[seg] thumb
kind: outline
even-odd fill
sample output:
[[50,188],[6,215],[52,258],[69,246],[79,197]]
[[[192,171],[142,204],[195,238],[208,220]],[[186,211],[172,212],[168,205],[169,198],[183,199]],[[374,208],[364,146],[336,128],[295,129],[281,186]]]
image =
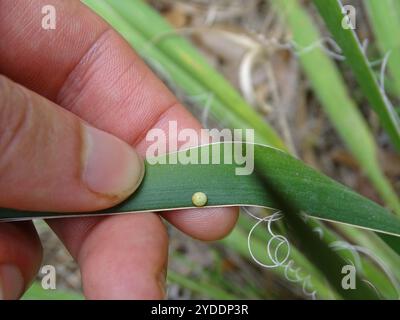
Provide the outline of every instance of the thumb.
[[140,157],[128,144],[105,132],[90,126],[71,113],[44,98],[0,75],[0,207],[5,207],[24,210],[71,212],[99,210],[114,205],[128,197],[140,185],[144,172],[144,164]]

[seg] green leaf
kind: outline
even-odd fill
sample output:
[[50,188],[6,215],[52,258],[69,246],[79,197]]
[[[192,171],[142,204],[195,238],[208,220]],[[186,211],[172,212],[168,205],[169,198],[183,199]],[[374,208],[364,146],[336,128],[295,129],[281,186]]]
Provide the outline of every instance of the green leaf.
[[284,1],[274,0],[273,3],[280,10],[287,21],[293,34],[293,39],[297,46],[302,49],[308,48],[309,49],[300,51],[299,58],[304,69],[324,109],[343,140],[347,145],[386,203],[400,216],[400,202],[390,183],[383,173],[377,159],[377,148],[374,140],[364,119],[354,103],[349,96],[346,87],[340,74],[333,62],[320,47],[314,45],[322,38],[305,10],[300,6],[298,1]]
[[390,75],[392,76],[398,98],[400,95],[400,38],[397,33],[400,28],[400,17],[398,0],[365,0],[364,3],[367,9],[370,19],[376,37],[375,38],[378,44],[380,50],[383,55],[390,54],[388,64]]
[[364,94],[368,100],[371,106],[377,114],[383,127],[390,137],[394,146],[400,152],[400,129],[399,118],[392,105],[379,86],[372,69],[370,68],[369,63],[361,48],[361,46],[356,34],[352,29],[346,29],[342,27],[341,23],[344,17],[340,3],[336,0],[313,0],[325,22],[344,54],[347,62],[354,74]]
[[[303,290],[309,293],[315,291],[318,298],[323,299],[335,299],[339,297],[327,284],[325,279],[315,267],[305,258],[303,253],[294,246],[290,246],[290,259],[294,265],[290,267],[301,270],[301,274],[312,277],[309,282],[299,281],[295,283]],[[242,215],[239,218],[239,225],[244,228],[235,228],[228,237],[221,240],[224,245],[245,257],[251,260],[252,258],[249,251],[248,244],[248,235],[254,223],[250,223],[246,216]],[[251,239],[251,249],[254,255],[254,256],[263,258],[262,262],[271,265],[277,264],[268,258],[266,246],[272,235],[267,232],[263,232],[263,229],[259,237],[257,234],[260,228],[253,231],[257,237],[253,237],[256,239]],[[282,278],[287,280],[286,269],[284,264],[282,267],[273,268],[269,268],[268,271],[274,273]]]
[[277,203],[279,208],[284,212],[285,222],[288,225],[290,234],[294,236],[300,244],[305,254],[324,275],[334,289],[345,299],[377,299],[377,294],[365,283],[356,275],[356,290],[347,290],[343,288],[342,281],[343,277],[341,269],[349,263],[330,248],[324,241],[319,238],[305,222],[300,215],[299,208],[296,208],[295,202],[283,192],[281,188],[276,188],[269,174],[269,170],[259,170],[258,173],[261,181],[265,188],[272,194],[274,199]]
[[[192,203],[192,195],[196,192],[204,192],[208,198],[207,206],[235,206],[239,205],[268,207],[280,209],[273,196],[264,187],[254,173],[247,175],[236,175],[237,166],[233,163],[224,165],[224,155],[238,151],[239,147],[250,155],[254,147],[254,159],[259,171],[268,176],[269,184],[292,202],[299,209],[316,218],[344,223],[394,235],[400,235],[400,220],[385,209],[372,201],[361,196],[344,186],[321,174],[284,152],[267,146],[239,143],[220,143],[198,147],[161,157],[156,160],[168,162],[164,164],[159,163],[151,164],[147,160],[145,178],[137,191],[127,200],[113,208],[95,213],[102,214],[120,212],[155,211],[194,207]],[[38,217],[38,213],[1,209],[0,214],[1,219],[26,218]],[[176,159],[185,159],[190,153],[199,155],[198,162],[204,164],[181,164]],[[211,157],[216,154],[221,155],[220,164],[205,164],[205,158],[201,159],[204,154],[209,156],[207,163],[211,163]],[[61,214],[49,213],[42,213],[39,217],[57,217]],[[76,216],[76,212],[63,215]],[[233,160],[236,154],[231,154]],[[174,161],[179,163],[171,165]]]

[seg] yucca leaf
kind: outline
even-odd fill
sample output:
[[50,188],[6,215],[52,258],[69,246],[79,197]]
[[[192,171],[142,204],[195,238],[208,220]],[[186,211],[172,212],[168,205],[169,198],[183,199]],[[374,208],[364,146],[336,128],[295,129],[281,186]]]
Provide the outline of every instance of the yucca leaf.
[[365,283],[356,274],[356,290],[346,290],[343,286],[342,268],[348,264],[348,261],[344,260],[338,253],[334,251],[322,240],[312,230],[305,222],[302,218],[299,210],[292,199],[282,192],[282,189],[275,186],[272,179],[270,179],[269,170],[259,170],[257,166],[257,172],[261,182],[275,200],[278,206],[284,213],[285,218],[284,220],[287,225],[291,235],[296,238],[305,254],[324,275],[331,285],[342,298],[349,299],[377,299],[377,293]]
[[397,33],[400,28],[400,17],[398,0],[365,0],[363,2],[367,9],[371,24],[373,28],[378,46],[381,52],[382,56],[389,54],[389,58],[388,62],[389,72],[393,80],[394,86],[396,87],[397,97],[400,97],[400,38]]
[[[316,292],[316,297],[320,299],[335,299],[340,297],[336,293],[329,288],[323,276],[303,254],[303,253],[294,246],[291,246],[290,251],[290,259],[292,262],[292,268],[300,270],[302,275],[305,277],[309,277],[310,281],[307,283],[300,281],[294,283],[303,290],[309,293]],[[244,228],[235,228],[228,237],[221,240],[222,244],[247,258],[251,260],[252,258],[249,251],[248,244],[248,235],[254,223],[248,223],[253,221],[250,221],[244,216],[239,216],[239,225]],[[260,236],[251,240],[251,246],[253,254],[257,257],[263,258],[262,262],[264,263],[273,265],[275,263],[269,259],[266,250],[266,245],[272,236],[266,232],[261,232]],[[267,269],[271,272],[274,273],[283,279],[287,280],[287,276],[285,274],[285,266]],[[257,229],[254,232],[256,236],[259,230]],[[304,284],[306,288],[302,288]]]
[[311,49],[300,52],[299,58],[304,70],[312,85],[325,110],[341,137],[360,164],[362,168],[374,185],[377,190],[388,205],[400,216],[400,202],[390,183],[383,173],[377,159],[377,147],[365,121],[354,103],[350,98],[341,76],[333,62],[320,47],[315,45],[321,38],[319,32],[313,24],[308,14],[299,4],[298,0],[288,1],[284,1],[274,0],[273,3],[282,13],[289,25],[293,35],[293,39],[297,47],[302,49],[309,48]]
[[362,50],[360,43],[354,31],[349,28],[343,28],[341,23],[344,17],[341,6],[338,0],[313,0],[325,22],[344,54],[349,67],[351,68],[364,94],[367,98],[371,106],[378,116],[383,127],[390,137],[395,148],[400,152],[400,125],[399,118],[392,105],[379,85],[365,55]]
[[[277,149],[265,146],[240,143],[222,143],[198,147],[177,153],[167,154],[167,164],[151,164],[147,161],[145,178],[138,190],[126,201],[101,213],[168,210],[174,208],[186,208],[193,207],[192,196],[197,191],[205,193],[208,197],[207,206],[233,206],[242,205],[270,207],[279,209],[279,205],[258,180],[254,173],[247,175],[236,175],[236,164],[223,164],[224,160],[220,159],[221,164],[171,164],[169,159],[182,159],[190,153],[199,155],[206,154],[211,157],[216,152],[223,157],[226,148],[233,150],[238,147],[249,150],[254,147],[254,158],[260,171],[268,176],[270,185],[279,190],[283,196],[287,196],[296,207],[310,215],[317,218],[349,224],[377,231],[400,236],[400,220],[385,209],[372,201],[361,196],[344,186],[310,168],[300,161]],[[1,209],[0,214],[1,219],[44,217],[53,217],[58,215],[53,213],[46,213],[42,214]]]

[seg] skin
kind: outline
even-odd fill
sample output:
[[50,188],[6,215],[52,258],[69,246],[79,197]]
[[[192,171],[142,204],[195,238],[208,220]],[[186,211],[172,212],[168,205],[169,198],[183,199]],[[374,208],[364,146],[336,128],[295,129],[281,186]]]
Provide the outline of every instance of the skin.
[[[79,128],[86,123],[124,141],[132,146],[143,156],[149,143],[144,140],[146,132],[152,128],[167,129],[168,121],[175,120],[180,128],[200,129],[200,124],[177,100],[121,37],[114,32],[107,24],[78,1],[46,0],[0,0],[0,138],[0,177],[0,206],[41,210],[64,211],[67,207],[77,211],[108,207],[125,198],[132,190],[112,196],[87,192],[74,174],[81,166],[78,149],[82,143]],[[178,212],[134,214],[117,216],[58,219],[47,222],[56,233],[79,265],[85,297],[92,299],[163,299],[168,252],[168,237],[164,220],[194,238],[209,241],[224,237],[233,227],[237,218],[237,208],[199,209]],[[36,275],[41,264],[42,250],[39,238],[31,222],[0,224],[0,281],[4,298],[18,298]],[[57,30],[48,31],[41,29],[41,7],[50,4],[57,9]],[[25,110],[27,104],[47,108],[43,116],[24,112],[22,122],[14,121],[16,112],[5,112],[7,105]],[[12,283],[14,276],[6,277],[9,265],[16,266],[23,281],[22,286]],[[53,139],[58,143],[50,144],[48,136],[39,134],[42,129],[57,122]],[[51,145],[52,159],[45,158],[49,150],[37,151],[38,145]],[[29,134],[22,137],[17,134],[29,122]],[[7,132],[11,135],[6,147],[1,142]],[[61,183],[67,192],[56,191]],[[37,194],[31,190],[44,191]]]

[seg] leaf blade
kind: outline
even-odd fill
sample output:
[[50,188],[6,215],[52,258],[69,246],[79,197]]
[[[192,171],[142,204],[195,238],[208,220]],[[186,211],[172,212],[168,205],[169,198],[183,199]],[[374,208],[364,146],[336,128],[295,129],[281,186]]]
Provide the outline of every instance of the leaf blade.
[[394,146],[400,152],[400,125],[399,118],[392,105],[379,86],[372,69],[370,67],[367,59],[362,50],[358,39],[355,33],[352,29],[346,29],[340,26],[344,17],[340,3],[336,0],[314,0],[314,3],[344,54],[348,63],[354,74],[363,92],[369,101],[370,105],[377,114],[382,125],[390,137]]
[[[174,209],[182,209],[194,207],[191,201],[192,194],[199,191],[206,193],[208,197],[208,206],[233,206],[242,205],[278,208],[273,196],[267,194],[254,173],[240,176],[235,175],[236,166],[232,164],[152,164],[146,162],[146,175],[140,187],[132,196],[122,203],[110,209],[93,213],[87,215],[132,212],[154,211]],[[254,146],[255,163],[271,180],[271,185],[293,201],[294,205],[311,216],[316,218],[353,225],[380,232],[400,236],[400,220],[384,208],[333,180],[319,173],[283,151],[266,146],[241,143],[234,143],[242,148]],[[38,213],[11,210],[7,209],[0,209],[0,219],[25,218],[37,217]],[[207,148],[211,157],[212,148],[219,147],[219,154],[223,155],[225,148],[235,149],[230,143],[219,143],[189,149],[200,155]],[[40,214],[40,217],[76,216],[76,213],[60,214],[54,213]],[[178,159],[188,150],[178,152]]]

